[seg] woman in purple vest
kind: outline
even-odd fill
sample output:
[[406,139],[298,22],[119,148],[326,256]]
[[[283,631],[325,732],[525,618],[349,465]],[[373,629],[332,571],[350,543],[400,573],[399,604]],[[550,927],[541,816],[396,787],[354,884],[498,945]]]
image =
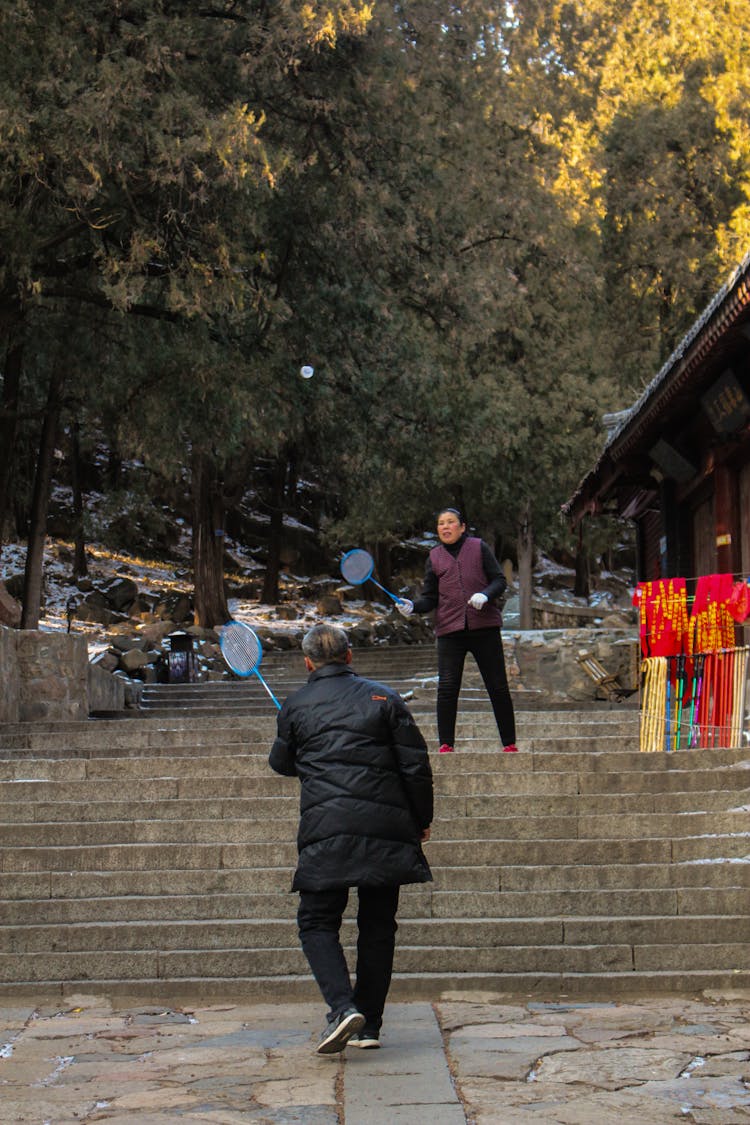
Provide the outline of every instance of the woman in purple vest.
[[426,565],[422,593],[413,603],[405,599],[397,606],[403,614],[435,612],[434,624],[438,653],[437,724],[441,753],[453,752],[458,699],[466,653],[472,653],[480,671],[492,705],[504,751],[515,752],[515,717],[506,674],[500,628],[503,618],[494,600],[505,591],[507,584],[499,564],[487,544],[479,538],[467,535],[465,522],[458,509],[446,508],[438,514],[437,531],[440,544],[431,550]]

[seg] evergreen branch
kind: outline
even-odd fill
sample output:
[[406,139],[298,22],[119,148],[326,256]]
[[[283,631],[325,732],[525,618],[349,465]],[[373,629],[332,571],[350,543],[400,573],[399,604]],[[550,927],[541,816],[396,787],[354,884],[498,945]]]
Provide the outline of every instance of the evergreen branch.
[[[47,288],[43,292],[44,297],[78,301],[82,303],[104,308],[114,311],[119,311],[110,299],[101,294],[83,290],[76,291],[70,290],[58,290]],[[125,311],[126,315],[131,314],[161,320],[172,323],[185,323],[185,317],[178,313],[159,306],[142,303],[129,305]]]
[[462,254],[489,244],[506,241],[514,242],[518,244],[524,244],[527,239],[505,232],[501,232],[492,235],[488,235],[480,239],[475,240],[463,246],[458,248],[458,252]]
[[62,244],[88,228],[88,224],[81,221],[71,224],[38,246],[37,252],[42,254]]

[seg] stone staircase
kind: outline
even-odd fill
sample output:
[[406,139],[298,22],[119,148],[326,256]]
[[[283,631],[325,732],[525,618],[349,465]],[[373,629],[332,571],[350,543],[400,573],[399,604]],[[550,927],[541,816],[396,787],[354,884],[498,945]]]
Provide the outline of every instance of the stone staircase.
[[[231,679],[186,685],[176,684],[144,685],[141,695],[141,710],[144,714],[174,717],[184,715],[187,706],[191,714],[225,712],[267,715],[272,704],[257,676],[252,675],[245,680]],[[403,694],[428,701],[428,710],[432,716],[436,681],[436,658],[434,645],[399,646],[357,650],[353,665],[358,672],[387,683]],[[281,699],[306,681],[307,676],[301,655],[297,652],[274,652],[263,657],[259,671],[275,695]],[[462,701],[462,710],[486,710],[486,696],[479,676],[470,657],[467,666]],[[543,700],[540,692],[525,691],[516,693],[528,706]]]
[[[436,882],[403,890],[393,996],[432,996],[444,989],[484,989],[553,995],[605,995],[750,985],[750,749],[639,754],[637,710],[601,704],[578,710],[543,710],[539,698],[516,697],[520,754],[502,755],[484,692],[467,663],[456,755],[431,755],[437,792],[433,838],[426,847]],[[52,988],[71,993],[82,986],[142,994],[300,999],[318,996],[298,944],[290,882],[295,856],[298,782],[271,774],[266,760],[275,725],[275,709],[258,681],[192,690],[169,684],[144,701],[144,711],[130,720],[0,726],[0,996]],[[434,750],[434,649],[363,650],[355,655],[356,669],[414,695],[409,703]],[[280,699],[304,679],[299,652],[265,658],[261,671]],[[351,912],[343,930],[347,944],[354,936]]]

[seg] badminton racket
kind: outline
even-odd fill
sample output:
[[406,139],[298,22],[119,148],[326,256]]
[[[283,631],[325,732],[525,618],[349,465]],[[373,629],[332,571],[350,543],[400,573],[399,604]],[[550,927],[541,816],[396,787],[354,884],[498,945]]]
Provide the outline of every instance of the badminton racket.
[[245,678],[255,674],[278,710],[281,706],[258,669],[262,659],[262,645],[257,635],[248,625],[233,620],[219,629],[219,643],[225,662],[236,675]]
[[363,584],[369,580],[396,603],[401,603],[405,600],[393,594],[373,578],[374,561],[371,555],[364,549],[354,549],[347,552],[342,558],[340,566],[341,574],[348,583],[355,586]]

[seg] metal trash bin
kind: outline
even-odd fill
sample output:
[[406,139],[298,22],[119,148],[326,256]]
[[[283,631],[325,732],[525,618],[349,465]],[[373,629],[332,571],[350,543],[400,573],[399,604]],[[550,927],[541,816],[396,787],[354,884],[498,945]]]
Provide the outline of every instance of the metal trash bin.
[[177,632],[169,635],[170,647],[168,658],[168,679],[170,683],[191,683],[196,682],[196,676],[195,655],[192,636],[184,632]]

